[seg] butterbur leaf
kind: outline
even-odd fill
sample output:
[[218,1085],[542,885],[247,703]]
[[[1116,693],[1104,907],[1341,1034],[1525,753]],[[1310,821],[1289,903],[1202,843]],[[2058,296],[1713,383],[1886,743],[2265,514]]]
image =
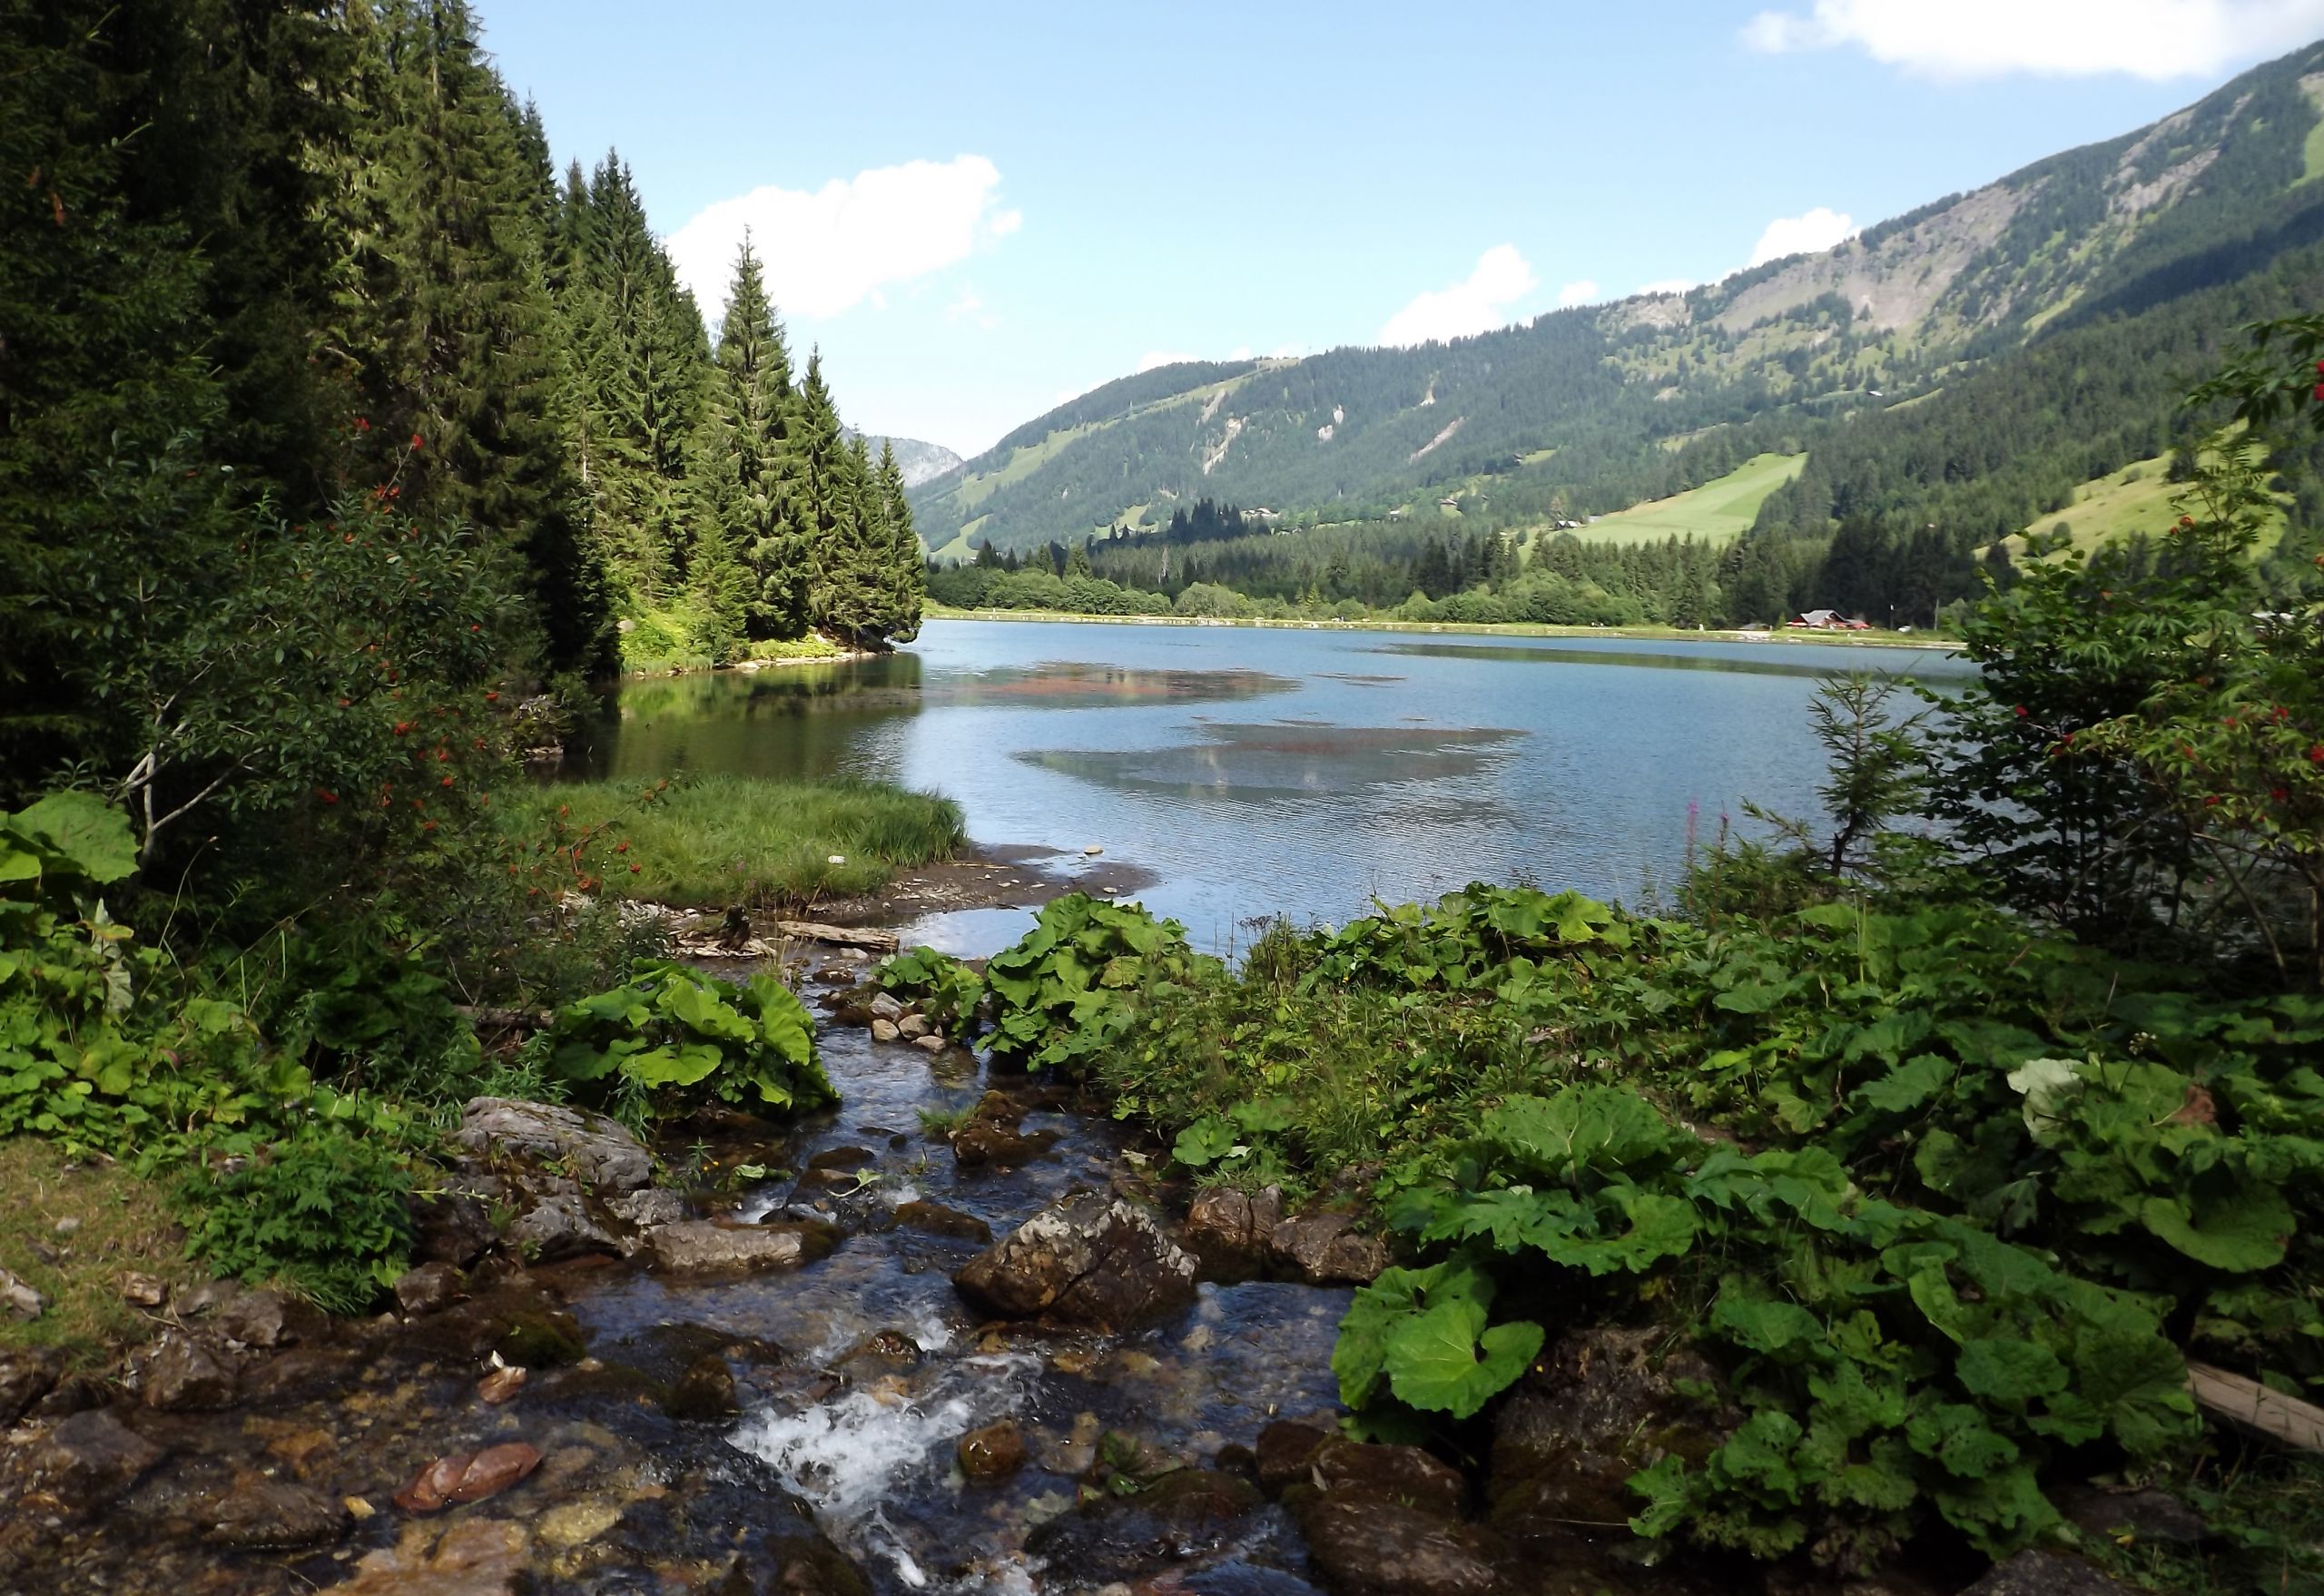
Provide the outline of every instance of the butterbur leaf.
[[1442,1303],[1465,1299],[1487,1306],[1492,1296],[1492,1279],[1462,1263],[1445,1263],[1423,1269],[1388,1267],[1371,1285],[1355,1291],[1342,1323],[1331,1362],[1344,1404],[1360,1410],[1371,1398],[1384,1374],[1386,1339],[1397,1325]]
[[1711,1315],[1711,1328],[1753,1353],[1770,1354],[1822,1342],[1824,1334],[1822,1323],[1810,1312],[1792,1303],[1754,1300],[1723,1292]]
[[1936,1097],[1951,1080],[1955,1069],[1950,1061],[1935,1054],[1922,1054],[1905,1061],[1885,1076],[1858,1089],[1854,1098],[1882,1112],[1905,1113],[1918,1108]]
[[1444,1412],[1456,1420],[1469,1418],[1491,1398],[1514,1382],[1541,1348],[1545,1333],[1539,1325],[1521,1320],[1486,1329],[1487,1309],[1473,1297],[1454,1297],[1404,1320],[1388,1334],[1384,1346],[1384,1365],[1393,1394],[1416,1409]]
[[1975,1396],[2014,1408],[2036,1398],[2050,1396],[2064,1389],[2069,1376],[2065,1365],[2045,1347],[2028,1341],[1980,1338],[1964,1343],[1955,1372],[1964,1388]]
[[1685,1463],[1678,1454],[1668,1454],[1649,1468],[1630,1476],[1627,1483],[1630,1490],[1647,1499],[1645,1507],[1628,1522],[1632,1533],[1649,1539],[1659,1539],[1682,1527],[1689,1516],[1690,1496]]
[[50,793],[12,816],[0,817],[0,830],[12,831],[50,855],[54,864],[96,884],[108,884],[129,876],[136,868],[136,846],[128,818],[120,808],[93,793],[75,790]]
[[1173,1145],[1173,1158],[1179,1163],[1192,1168],[1202,1168],[1230,1157],[1236,1148],[1236,1131],[1233,1123],[1222,1116],[1209,1115],[1195,1121],[1179,1134]]
[[[2282,1261],[2297,1222],[2290,1205],[2279,1189],[2243,1180],[2218,1196],[2200,1195],[2192,1215],[2183,1198],[2155,1197],[2147,1199],[2138,1212],[2146,1229],[2176,1250],[2208,1266],[2237,1274],[2269,1269]],[[2198,1193],[2223,1183],[2206,1181],[2198,1186]]]
[[1939,1463],[1951,1473],[1963,1480],[1976,1480],[2015,1462],[2020,1453],[2014,1443],[1994,1430],[1976,1408],[1964,1404],[1934,1404],[1910,1419],[1905,1433],[1914,1450]]

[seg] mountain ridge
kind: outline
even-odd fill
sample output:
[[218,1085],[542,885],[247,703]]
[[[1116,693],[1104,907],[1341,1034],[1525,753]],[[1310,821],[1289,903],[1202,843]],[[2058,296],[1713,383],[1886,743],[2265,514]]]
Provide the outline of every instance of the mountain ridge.
[[[2324,237],[2324,49],[2314,43],[2240,75],[2154,123],[2037,161],[1987,184],[1914,208],[1823,252],[1786,257],[1689,290],[1562,310],[1466,339],[1409,349],[1344,347],[1300,360],[1187,362],[1118,379],[1012,430],[998,446],[915,488],[913,505],[927,544],[957,557],[979,542],[1019,549],[1114,527],[1149,529],[1199,496],[1270,508],[1293,524],[1380,520],[1443,495],[1531,525],[1612,511],[1700,485],[1753,454],[1787,441],[1804,448],[1838,419],[1927,399],[1949,381],[2080,324],[2143,312]],[[1731,436],[1749,427],[1790,429],[1787,439]]]

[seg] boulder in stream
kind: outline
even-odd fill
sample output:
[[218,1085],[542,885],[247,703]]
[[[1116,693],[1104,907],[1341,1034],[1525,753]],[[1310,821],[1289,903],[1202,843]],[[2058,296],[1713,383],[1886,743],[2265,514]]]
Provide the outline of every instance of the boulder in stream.
[[1260,1273],[1268,1256],[1272,1235],[1283,1218],[1283,1197],[1279,1188],[1271,1187],[1255,1194],[1228,1187],[1216,1187],[1196,1195],[1181,1232],[1185,1246],[1197,1257],[1206,1279],[1227,1283],[1247,1280]]
[[79,1517],[103,1506],[125,1492],[165,1456],[162,1449],[131,1429],[111,1409],[98,1408],[77,1413],[60,1421],[30,1455],[27,1483],[30,1491],[44,1493],[54,1501],[65,1517]]
[[953,1278],[957,1288],[979,1307],[1005,1318],[1044,1318],[1118,1331],[1190,1302],[1195,1296],[1196,1261],[1170,1240],[1148,1210],[1105,1193],[1088,1193],[1066,1199],[1036,1216],[965,1266]]
[[1284,1220],[1273,1227],[1268,1244],[1275,1261],[1308,1284],[1369,1285],[1393,1260],[1384,1241],[1363,1230],[1354,1216],[1325,1212]]
[[208,1411],[226,1407],[234,1398],[236,1384],[234,1370],[210,1345],[181,1330],[163,1334],[146,1358],[140,1373],[140,1391],[146,1406],[163,1411]]
[[408,1534],[397,1546],[377,1550],[359,1560],[354,1579],[329,1588],[326,1596],[511,1596],[532,1586],[527,1565],[527,1534],[521,1525],[501,1519],[470,1518],[452,1522],[438,1538],[421,1532]]
[[351,1515],[340,1502],[312,1487],[265,1477],[253,1472],[244,1472],[229,1489],[203,1499],[195,1509],[206,1540],[213,1544],[245,1550],[285,1550],[317,1546],[337,1541],[347,1530]]
[[645,1234],[645,1245],[657,1268],[675,1274],[736,1273],[797,1266],[830,1251],[830,1237],[821,1229],[800,1225],[769,1226],[724,1226],[709,1220],[694,1220],[657,1227]]
[[466,1104],[456,1141],[471,1151],[533,1162],[558,1159],[570,1173],[593,1188],[606,1194],[632,1192],[649,1184],[652,1173],[652,1155],[639,1140],[615,1120],[590,1111],[518,1099],[480,1097]]

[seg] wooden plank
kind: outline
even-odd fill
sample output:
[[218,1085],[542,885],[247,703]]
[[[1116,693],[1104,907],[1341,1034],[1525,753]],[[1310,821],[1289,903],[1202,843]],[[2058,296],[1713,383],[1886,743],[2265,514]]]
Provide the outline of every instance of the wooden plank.
[[2302,1450],[2324,1452],[2324,1407],[2273,1391],[2255,1380],[2192,1361],[2188,1365],[2189,1388],[2199,1406],[2215,1417]]

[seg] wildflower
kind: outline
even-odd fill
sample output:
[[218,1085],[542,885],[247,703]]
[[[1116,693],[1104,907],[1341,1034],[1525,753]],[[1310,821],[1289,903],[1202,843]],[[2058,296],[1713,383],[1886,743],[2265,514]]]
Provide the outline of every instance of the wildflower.
[[351,707],[351,699],[342,696],[337,700],[338,706],[341,708]]
[[2026,706],[2021,704],[2014,707],[2014,715],[2019,718],[2026,718],[2029,713]]
[[633,862],[629,865],[629,869],[632,873],[639,873],[642,870],[642,865],[636,862]]
[[406,721],[399,721],[394,724],[393,734],[398,736],[407,735],[412,728],[412,723]]
[[2324,742],[2312,746],[2309,752],[2309,759],[2312,764],[2324,765]]
[[616,844],[615,851],[617,854],[627,853],[630,844],[625,840]]
[[419,433],[416,432],[411,436],[409,448],[416,453],[423,448],[423,438]]
[[2238,725],[2238,717],[2229,716],[2223,719],[2222,724],[2229,729],[2235,729]]
[[2270,789],[2270,796],[2272,801],[2278,803],[2281,803],[2287,801],[2288,794],[2286,789],[2280,787]]
[[2206,808],[2219,805],[2221,801],[2218,795],[2210,795],[2205,798]]
[[484,695],[485,701],[488,703],[496,703],[501,695],[496,690],[486,692]]
[[433,832],[437,828],[437,822],[430,820],[423,823],[422,830],[426,832]]
[[449,789],[455,785],[456,778],[449,773],[441,778],[439,784],[440,788]]
[[367,418],[358,415],[354,419],[354,424],[359,430],[367,431],[370,429],[370,424]]
[[2324,402],[2324,382],[2319,382],[2312,390],[2311,397],[2319,402]]

